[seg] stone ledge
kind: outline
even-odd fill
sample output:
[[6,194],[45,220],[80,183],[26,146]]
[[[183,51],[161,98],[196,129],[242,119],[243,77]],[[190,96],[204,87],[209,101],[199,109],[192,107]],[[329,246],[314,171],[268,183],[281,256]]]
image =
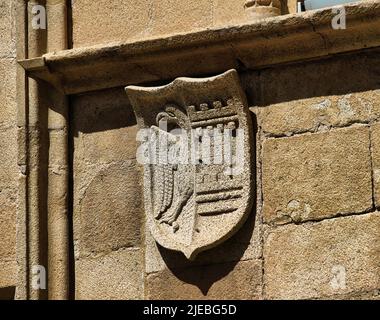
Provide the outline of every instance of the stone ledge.
[[371,0],[345,6],[347,15],[347,30],[333,30],[330,23],[335,15],[330,8],[265,19],[259,22],[223,28],[215,28],[193,33],[179,34],[168,37],[132,42],[82,48],[49,53],[39,58],[18,61],[28,71],[30,76],[46,80],[62,90],[65,94],[74,94],[132,84],[167,80],[180,76],[197,76],[223,72],[228,69],[257,69],[280,64],[326,57],[336,54],[371,48],[380,47],[380,0]]

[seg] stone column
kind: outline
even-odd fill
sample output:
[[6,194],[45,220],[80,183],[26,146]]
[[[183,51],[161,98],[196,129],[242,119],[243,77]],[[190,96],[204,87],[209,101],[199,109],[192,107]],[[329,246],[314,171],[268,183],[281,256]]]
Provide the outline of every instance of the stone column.
[[[17,252],[19,268],[19,279],[16,294],[16,299],[67,299],[69,292],[68,272],[69,266],[68,183],[69,168],[68,163],[68,129],[67,118],[68,105],[66,96],[43,81],[28,77],[23,70],[19,68],[18,73],[18,93],[19,165],[22,170],[19,185],[19,195]],[[66,0],[17,0],[17,11],[19,19],[17,38],[18,45],[17,56],[18,60],[37,58],[49,51],[59,51],[67,48],[67,15]],[[35,27],[32,22],[35,17],[37,6],[46,9],[48,25],[48,29]],[[40,266],[46,268],[47,274],[47,287],[35,287],[36,270],[41,270]],[[40,274],[41,278],[46,275]]]
[[[50,92],[50,103],[48,111],[49,152],[48,169],[48,203],[47,208],[48,212],[47,217],[48,239],[48,298],[52,300],[61,300],[68,299],[69,293],[69,222],[68,215],[69,175],[68,152],[68,104],[67,97],[53,88]],[[67,49],[68,38],[67,37],[67,13],[66,0],[47,0],[47,15],[49,23],[47,37],[47,51],[50,52]]]
[[258,20],[264,18],[276,16],[281,15],[281,0],[247,0],[245,4],[246,12],[250,19],[254,20]]
[[[25,118],[27,131],[26,140],[26,155],[27,159],[26,178],[27,183],[26,194],[27,197],[26,202],[27,236],[26,240],[27,252],[28,292],[28,299],[34,300],[45,299],[47,298],[46,290],[42,287],[36,285],[38,275],[45,278],[41,266],[47,268],[47,239],[46,216],[46,193],[47,183],[46,176],[47,154],[47,108],[45,91],[46,87],[41,82],[31,78],[27,78],[26,85],[26,93]],[[26,58],[33,58],[38,57],[46,53],[46,29],[33,27],[33,23],[35,15],[33,8],[36,6],[44,6],[46,1],[38,0],[29,0],[27,4],[27,23],[26,27],[27,33],[27,47]]]

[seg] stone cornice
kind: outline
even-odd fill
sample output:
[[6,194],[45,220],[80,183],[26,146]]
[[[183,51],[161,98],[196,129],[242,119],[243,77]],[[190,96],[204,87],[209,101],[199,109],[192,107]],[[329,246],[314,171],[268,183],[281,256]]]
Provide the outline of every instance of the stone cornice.
[[181,76],[198,76],[219,73],[232,68],[239,69],[258,69],[275,65],[331,56],[332,55],[380,46],[380,0],[359,2],[345,6],[347,17],[347,29],[335,30],[330,26],[334,15],[332,8],[270,18],[254,23],[207,30],[135,42],[119,43],[60,51],[46,54],[38,58],[19,61],[31,77],[39,78],[49,82],[60,89],[66,94],[74,94],[132,84],[168,80]]

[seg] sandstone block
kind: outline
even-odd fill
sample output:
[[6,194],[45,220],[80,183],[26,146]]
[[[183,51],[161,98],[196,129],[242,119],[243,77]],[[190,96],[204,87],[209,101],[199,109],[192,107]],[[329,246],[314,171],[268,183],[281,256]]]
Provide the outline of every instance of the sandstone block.
[[[17,111],[16,104],[16,67],[15,60],[11,59],[0,59],[0,72],[1,76],[0,97],[0,127],[5,125],[9,126],[14,124],[16,120],[16,115]],[[2,34],[0,28],[0,40]],[[0,12],[1,10],[1,4],[0,6]]]
[[1,261],[0,259],[0,300],[5,299],[12,299],[11,292],[11,287],[12,287],[16,286],[17,272],[17,264],[15,259],[11,261]]
[[246,0],[237,0],[233,1],[227,0],[216,0],[214,6],[214,24],[218,26],[224,26],[236,24],[248,21],[244,5],[246,4]]
[[[128,2],[121,0],[113,0],[112,2],[107,0],[100,0],[95,2],[91,0],[75,0],[73,3],[73,43],[74,47],[81,47],[96,44],[112,42],[133,39],[139,39],[143,38],[149,25],[151,24],[151,1],[147,0],[137,0]],[[91,22],[100,21],[101,23],[95,24]]]
[[16,212],[17,190],[5,189],[0,191],[0,232],[1,236],[0,247],[0,262],[5,260],[9,261],[15,259],[16,239]]
[[213,3],[207,0],[190,1],[182,0],[164,0],[157,2],[158,1],[153,2],[152,25],[152,35],[167,35],[200,30],[212,26],[213,22],[212,15]]
[[353,122],[363,123],[372,121],[380,118],[380,90],[373,90],[357,93],[302,99],[295,101],[278,103],[268,107],[255,109],[259,114],[258,118],[261,126],[265,134],[277,136],[290,135],[296,133],[301,133],[307,131],[325,131],[331,127],[339,127],[346,126]]
[[96,175],[86,188],[82,196],[77,200],[79,220],[79,226],[75,225],[76,231],[76,236],[79,240],[80,245],[79,250],[82,256],[92,253],[106,252],[124,247],[128,247],[139,246],[141,240],[142,216],[143,212],[141,194],[140,178],[139,171],[133,166],[113,164]]
[[146,287],[147,299],[168,299],[172,300],[181,299],[221,299],[225,300],[246,299],[248,300],[261,298],[261,282],[262,277],[261,260],[251,260],[233,263],[216,264],[207,266],[179,269],[172,271],[167,270],[148,275],[146,282]]
[[1,0],[0,3],[0,58],[7,57],[11,57],[15,56],[15,41],[14,32],[12,27],[15,19],[15,6],[13,1],[5,0]]
[[136,121],[132,110],[128,103],[127,97],[122,89],[116,89],[104,92],[79,96],[73,99],[74,111],[74,125],[75,163],[91,162],[92,163],[108,163],[112,161],[121,161],[129,159],[134,159],[136,156]]
[[4,188],[15,188],[17,185],[18,170],[17,165],[17,132],[14,128],[4,129],[0,129],[0,185],[0,191]]
[[270,232],[265,241],[264,254],[265,284],[266,292],[265,299],[303,299],[327,297],[338,295],[345,295],[356,292],[368,292],[379,288],[380,282],[380,266],[378,262],[380,258],[380,241],[379,236],[380,216],[378,212],[357,216],[343,217],[310,224],[292,225],[279,227]]
[[101,299],[104,300],[124,300],[143,299],[143,274],[142,251],[134,249],[123,249],[104,256],[93,258],[89,258],[81,259],[76,262],[76,299],[83,300]]
[[343,214],[364,212],[372,207],[372,193],[369,129],[365,126],[354,127],[334,130],[325,133],[307,134],[286,138],[269,139],[264,142],[263,149],[263,176],[264,220],[269,223],[280,223],[297,222],[314,219],[320,219]]
[[151,235],[149,229],[146,230],[145,243],[145,256],[146,272],[151,273],[174,268],[182,268],[198,266],[237,261],[241,261],[255,259],[260,259],[262,255],[261,239],[262,235],[261,221],[260,217],[252,212],[243,226],[235,235],[225,242],[214,248],[201,253],[197,257],[194,261],[190,262],[182,253],[165,249],[157,244]]
[[376,206],[379,207],[380,205],[380,123],[375,123],[371,128],[371,144],[372,148],[371,150],[372,154],[373,168],[374,194]]

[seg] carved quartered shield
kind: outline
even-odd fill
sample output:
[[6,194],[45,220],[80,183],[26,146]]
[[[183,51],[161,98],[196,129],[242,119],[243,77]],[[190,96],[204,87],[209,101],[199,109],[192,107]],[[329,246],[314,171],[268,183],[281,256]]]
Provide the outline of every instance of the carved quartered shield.
[[199,79],[189,78],[178,78],[168,85],[159,87],[146,87],[128,86],[126,91],[134,109],[140,130],[138,134],[139,146],[137,156],[138,161],[144,165],[144,198],[147,223],[155,240],[161,245],[166,248],[183,252],[188,259],[194,259],[199,252],[216,246],[234,234],[244,222],[249,214],[254,196],[252,170],[252,161],[253,133],[246,99],[235,70],[231,70],[219,76]]

